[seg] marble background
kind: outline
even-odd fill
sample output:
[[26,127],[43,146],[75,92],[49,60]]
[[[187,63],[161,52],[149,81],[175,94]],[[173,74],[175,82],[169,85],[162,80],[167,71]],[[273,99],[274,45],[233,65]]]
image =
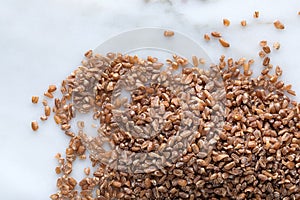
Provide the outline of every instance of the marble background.
[[[271,54],[272,64],[281,66],[284,71],[283,79],[293,84],[296,92],[300,95],[300,83],[299,79],[300,71],[299,59],[300,39],[300,16],[296,14],[300,9],[300,0],[283,1],[275,0],[271,1],[263,0],[160,0],[114,0],[110,1],[96,0],[0,0],[0,53],[1,73],[0,86],[1,90],[0,107],[0,198],[8,200],[13,199],[47,199],[50,194],[56,191],[55,185],[57,177],[54,170],[57,163],[53,157],[58,152],[64,152],[68,140],[53,123],[44,123],[37,133],[31,132],[30,121],[39,117],[42,111],[30,102],[31,95],[40,95],[50,83],[57,84],[79,64],[83,54],[86,50],[94,48],[112,36],[124,31],[139,27],[160,27],[177,30],[189,36],[199,43],[212,59],[216,61],[221,54],[235,58],[244,57],[257,60],[255,67],[260,70],[258,54],[259,48],[258,42],[265,39],[272,43],[276,41],[281,42],[281,49]],[[231,44],[231,48],[227,49],[222,48],[217,41],[204,42],[203,35],[212,31],[220,31]],[[75,176],[79,178],[84,176],[82,170],[88,163],[77,162],[75,168]],[[285,30],[276,30],[271,23],[277,19],[281,20],[286,26]],[[222,24],[223,17],[231,20],[231,26],[225,28]],[[260,11],[260,18],[254,20],[252,16],[255,10]],[[246,27],[241,27],[239,22],[244,19],[249,23]]]

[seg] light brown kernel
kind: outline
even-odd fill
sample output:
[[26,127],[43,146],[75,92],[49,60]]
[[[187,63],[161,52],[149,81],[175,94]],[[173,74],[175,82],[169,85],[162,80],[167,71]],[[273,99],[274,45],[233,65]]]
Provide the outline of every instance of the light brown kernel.
[[197,56],[192,56],[192,61],[194,66],[197,67],[199,66],[199,62]]
[[204,38],[207,42],[208,41],[210,40],[210,36],[208,34],[204,34]]
[[56,89],[57,89],[55,85],[49,85],[48,90],[49,93],[53,93],[52,92],[56,91]]
[[48,116],[46,117],[50,116],[51,112],[51,108],[49,106],[45,106],[44,109],[45,116]]
[[166,37],[170,37],[174,36],[174,31],[169,30],[165,30],[167,31],[164,31],[164,36]]
[[84,168],[84,173],[88,176],[90,173],[90,168],[88,167],[86,168]]
[[282,23],[278,20],[274,21],[273,23],[276,29],[282,29],[280,30],[285,29],[285,27],[283,23]]
[[277,50],[280,48],[280,43],[278,42],[274,42],[273,47],[276,51]]
[[263,47],[267,45],[267,41],[265,40],[261,40],[263,41],[259,41],[261,42],[259,43],[261,47]]
[[230,20],[226,19],[223,19],[223,25],[228,27],[230,24]]
[[37,96],[32,96],[32,102],[33,104],[37,104],[39,100],[39,97]]
[[54,97],[53,94],[47,91],[47,92],[44,93],[44,97],[45,96],[49,98],[53,98]]
[[220,38],[219,41],[222,46],[226,48],[230,47],[230,44],[226,41],[224,39]]
[[32,121],[31,123],[31,127],[33,131],[37,131],[39,127],[37,121]]
[[211,35],[214,37],[221,37],[221,33],[219,32],[213,31],[215,32],[211,32]]
[[246,20],[242,20],[241,22],[241,26],[245,27],[247,24]]

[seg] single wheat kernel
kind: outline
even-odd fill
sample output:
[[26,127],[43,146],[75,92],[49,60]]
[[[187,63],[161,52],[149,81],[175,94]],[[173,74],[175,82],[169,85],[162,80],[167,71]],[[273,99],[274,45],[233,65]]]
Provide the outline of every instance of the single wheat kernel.
[[264,51],[260,51],[259,54],[260,57],[263,58],[267,55],[266,54]]
[[204,34],[204,38],[207,42],[208,41],[210,40],[210,36],[208,34]]
[[114,187],[119,188],[121,187],[122,183],[118,181],[113,181],[112,184]]
[[59,199],[59,195],[57,194],[52,194],[50,197],[51,200],[58,200]]
[[206,62],[204,58],[200,58],[199,61],[200,64],[205,64]]
[[166,37],[170,37],[174,36],[174,32],[169,30],[165,30],[167,31],[164,31],[164,36]]
[[49,93],[53,93],[52,92],[56,91],[56,89],[57,89],[55,85],[49,85],[48,90]]
[[88,167],[86,168],[84,168],[84,173],[88,176],[90,173],[90,168]]
[[61,118],[59,116],[55,115],[54,118],[54,119],[56,123],[57,124],[61,124]]
[[241,26],[246,26],[247,25],[246,20],[242,20],[241,22]]
[[223,25],[228,27],[230,24],[230,20],[226,19],[223,19]]
[[45,121],[49,118],[48,117],[44,115],[39,118],[43,121]]
[[44,98],[42,102],[43,106],[47,106],[48,105],[48,101],[45,99]]
[[32,103],[37,104],[39,99],[39,97],[37,96],[32,96]]
[[268,66],[270,62],[270,58],[269,57],[265,57],[263,61],[263,65],[266,66]]
[[261,40],[263,41],[259,41],[261,42],[259,43],[261,47],[263,47],[267,45],[267,41],[265,40]]
[[222,38],[220,38],[219,41],[222,46],[226,48],[230,47],[230,44]]
[[255,11],[253,15],[254,18],[259,18],[259,11]]
[[263,50],[266,54],[269,54],[271,51],[269,46],[265,46],[264,45]]
[[44,110],[45,114],[45,116],[50,116],[51,112],[51,108],[49,106],[45,106]]
[[61,169],[58,165],[55,169],[56,174],[60,174],[61,173]]
[[213,31],[215,32],[211,32],[211,35],[214,37],[221,37],[221,33],[219,32]]
[[278,42],[274,42],[273,47],[274,49],[278,50],[280,47],[280,43]]
[[192,61],[194,66],[197,67],[199,66],[199,62],[197,56],[192,56]]
[[61,154],[59,153],[58,152],[55,156],[56,159],[60,159],[61,158]]
[[54,97],[53,94],[47,91],[47,92],[44,93],[44,97],[45,96],[49,98],[53,98]]
[[296,94],[294,90],[287,90],[288,93],[294,96],[296,96]]
[[249,63],[244,63],[243,66],[244,71],[248,71],[250,68],[250,67]]
[[92,50],[88,50],[84,55],[85,57],[90,58],[92,57],[93,53],[93,51]]
[[273,23],[276,29],[284,29],[285,27],[283,23],[282,23],[278,20],[274,21]]
[[37,121],[33,121],[32,120],[31,125],[33,131],[37,131],[39,127]]
[[233,118],[238,121],[240,121],[242,119],[242,115],[238,113],[234,115]]

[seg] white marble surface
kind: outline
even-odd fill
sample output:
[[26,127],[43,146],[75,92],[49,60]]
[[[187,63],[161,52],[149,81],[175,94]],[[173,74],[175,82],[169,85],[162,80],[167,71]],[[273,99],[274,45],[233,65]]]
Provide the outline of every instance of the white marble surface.
[[[8,200],[13,199],[27,199],[36,200],[47,199],[50,194],[56,191],[55,182],[57,177],[54,171],[56,162],[53,156],[58,152],[63,152],[68,140],[53,123],[43,123],[37,133],[31,132],[30,121],[37,118],[42,113],[41,108],[30,103],[31,95],[40,95],[50,83],[57,84],[78,65],[84,52],[95,47],[117,33],[137,27],[163,27],[177,30],[195,39],[207,52],[213,60],[217,60],[219,56],[223,54],[237,58],[242,57],[258,59],[259,41],[265,39],[271,42],[277,41],[281,42],[281,49],[270,56],[274,65],[280,65],[284,71],[284,80],[293,84],[297,94],[300,94],[300,83],[299,79],[300,69],[299,60],[300,38],[300,16],[296,14],[300,9],[300,1],[296,0],[286,1],[249,0],[245,1],[235,0],[180,0],[176,1],[150,0],[146,3],[141,0],[116,0],[112,1],[96,0],[29,0],[25,1],[17,0],[0,0],[0,37],[1,73],[0,85],[1,89],[0,112],[0,150],[1,154],[0,177],[0,198]],[[220,31],[231,44],[231,49],[222,49],[217,41],[205,42],[202,34],[212,31]],[[281,20],[287,28],[282,31],[276,30],[271,23],[276,19]],[[82,163],[77,163],[75,176],[83,177]],[[231,20],[231,26],[225,28],[222,24],[223,17]],[[260,19],[253,19],[252,15],[255,10],[260,11]],[[243,28],[238,24],[243,19],[247,20],[248,26]],[[256,68],[261,68],[257,61]]]

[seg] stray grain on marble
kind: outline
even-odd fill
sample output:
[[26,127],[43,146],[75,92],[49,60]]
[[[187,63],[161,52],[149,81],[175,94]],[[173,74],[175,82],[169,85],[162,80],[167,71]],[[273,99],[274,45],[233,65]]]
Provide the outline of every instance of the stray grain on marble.
[[197,56],[192,56],[192,61],[194,66],[197,67],[199,66],[199,61]]
[[224,20],[223,18],[223,25],[228,27],[230,24],[230,20],[225,18]]
[[55,91],[56,91],[57,87],[56,89],[56,85],[49,85],[48,90],[49,93],[51,93]]
[[31,127],[33,131],[37,131],[39,127],[37,121],[32,121],[31,123]]
[[217,37],[218,38],[222,36],[220,32],[214,31],[215,32],[211,32],[211,34],[213,37]]
[[167,30],[165,31],[164,32],[164,36],[166,37],[170,37],[174,36],[174,31]]
[[44,97],[45,96],[49,98],[53,98],[54,97],[52,93],[47,91],[47,92],[44,93]]
[[199,63],[203,65],[203,64],[207,63],[206,62],[204,58],[200,58],[199,61]]
[[259,11],[255,11],[253,15],[254,18],[259,18],[259,13],[260,15]]
[[240,22],[241,26],[245,27],[247,24],[246,20],[243,20]]
[[222,46],[226,48],[230,47],[230,45],[227,41],[222,38],[221,39],[220,37],[219,42]]
[[263,47],[267,45],[267,41],[265,40],[261,40],[259,44],[260,44],[261,47]]
[[39,97],[37,96],[32,96],[32,102],[33,104],[37,104],[39,100]]
[[208,34],[204,34],[204,38],[207,42],[208,41],[210,40],[210,36]]
[[280,43],[279,42],[275,42],[273,43],[273,47],[275,50],[279,50],[280,48]]
[[273,26],[274,25],[276,29],[282,29],[280,30],[284,29],[285,29],[285,28],[284,24],[279,21],[280,20],[276,20],[273,22]]

